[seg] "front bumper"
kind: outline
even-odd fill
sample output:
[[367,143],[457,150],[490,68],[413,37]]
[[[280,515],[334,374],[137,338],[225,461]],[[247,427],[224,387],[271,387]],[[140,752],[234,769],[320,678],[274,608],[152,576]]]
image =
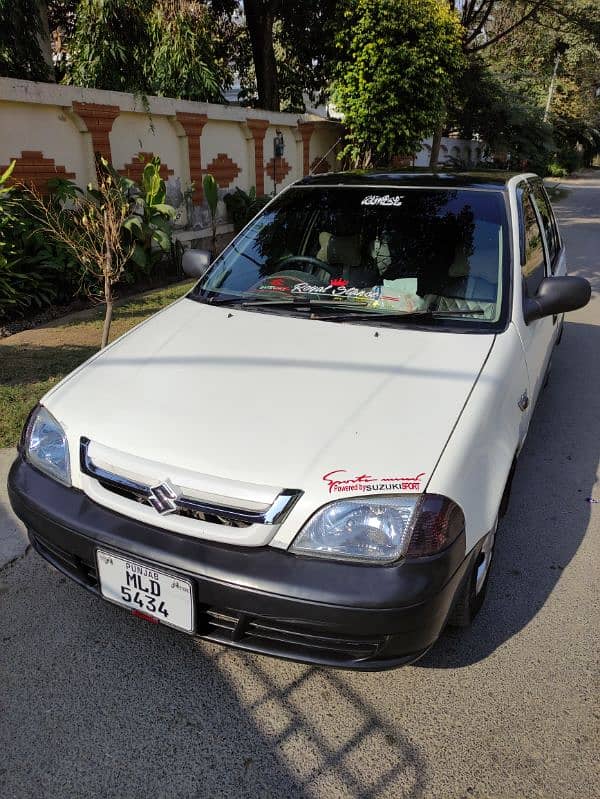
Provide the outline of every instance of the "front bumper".
[[82,491],[66,487],[38,472],[19,457],[11,468],[8,481],[9,496],[13,509],[27,527],[32,545],[48,562],[99,596],[95,549],[102,547],[181,574],[194,582],[197,636],[242,649],[305,662],[365,670],[392,668],[414,661],[430,648],[441,632],[461,582],[469,571],[474,552],[465,557],[464,533],[450,548],[436,556],[384,566],[369,566],[303,557],[269,547],[247,548],[220,545],[168,532],[116,513],[93,502]]

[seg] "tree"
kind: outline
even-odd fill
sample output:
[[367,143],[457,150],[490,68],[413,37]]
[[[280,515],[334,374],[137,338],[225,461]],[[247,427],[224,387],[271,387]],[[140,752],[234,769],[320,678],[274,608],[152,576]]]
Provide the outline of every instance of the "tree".
[[220,82],[211,40],[211,18],[205,6],[192,0],[80,0],[76,10],[74,28],[69,44],[69,60],[66,69],[65,82],[88,87],[179,97],[192,100],[217,101],[221,99]]
[[106,161],[102,159],[97,188],[88,187],[87,193],[79,193],[71,196],[71,206],[63,206],[51,198],[45,198],[33,192],[35,207],[33,213],[43,231],[71,252],[80,263],[87,276],[97,285],[106,307],[101,343],[101,349],[108,343],[113,311],[113,286],[120,278],[133,251],[133,243],[127,243],[124,235],[125,223],[132,213],[132,203],[120,183],[120,176],[111,169]]
[[211,10],[218,20],[219,40],[231,42],[231,28],[224,24],[224,17],[234,21],[233,29],[237,29],[233,65],[240,78],[243,99],[270,110],[304,111],[306,94],[314,102],[322,101],[326,93],[330,76],[330,67],[333,50],[333,23],[335,16],[336,0],[297,0],[293,4],[282,0],[243,0],[244,15],[240,15],[238,4],[233,0],[209,0]]
[[340,64],[334,87],[334,101],[344,116],[347,129],[346,145],[342,154],[355,166],[366,167],[372,165],[389,164],[393,156],[412,153],[419,149],[421,141],[439,123],[445,99],[464,63],[461,42],[461,27],[456,14],[437,0],[345,0],[342,11],[341,26],[336,41]]
[[[505,0],[480,0],[476,3],[465,0],[460,6],[464,49],[469,64],[457,83],[445,124],[468,139],[478,132],[493,150],[508,152],[517,160],[524,159],[543,172],[553,152],[565,150],[572,152],[577,141],[586,148],[588,160],[597,144],[595,130],[598,126],[600,106],[595,96],[595,89],[600,83],[600,9],[593,0],[546,0],[542,2],[509,2]],[[549,124],[543,124],[542,119],[556,62],[557,45],[563,50],[552,100]],[[437,162],[437,152],[431,156]]]
[[255,71],[257,92],[260,107],[270,110],[280,111],[280,101],[276,62],[273,37],[273,30],[276,13],[280,6],[279,0],[244,0],[244,6],[246,21],[252,48]]
[[[600,81],[600,7],[585,0],[572,0],[568,3],[561,3],[555,0],[507,37],[496,42],[489,49],[489,69],[503,85],[543,110],[548,105],[548,117],[554,140],[553,149],[560,163],[570,171],[578,164],[576,150],[583,151],[585,160],[589,160],[598,149],[600,137],[600,101],[595,94]],[[515,20],[515,10],[504,4],[495,23],[496,27],[510,25]]]
[[151,94],[192,100],[217,101],[221,98],[220,89],[211,37],[212,33],[210,16],[205,7],[198,3],[190,2],[173,3],[165,0],[154,4],[148,19],[148,31],[151,57],[144,60],[145,82]]
[[44,15],[40,13],[40,7],[37,0],[0,0],[0,76],[11,77],[39,81],[48,81],[51,76],[51,71],[42,51],[42,42],[45,42],[45,34]]

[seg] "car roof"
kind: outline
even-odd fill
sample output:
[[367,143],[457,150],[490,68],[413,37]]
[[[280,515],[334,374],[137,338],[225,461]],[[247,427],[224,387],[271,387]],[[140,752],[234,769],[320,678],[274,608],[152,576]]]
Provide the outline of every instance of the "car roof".
[[426,169],[400,169],[398,170],[360,170],[330,173],[308,176],[296,182],[295,186],[321,186],[326,187],[339,186],[426,187],[444,187],[473,188],[495,190],[506,190],[509,182],[517,176],[534,177],[531,173],[510,172],[493,170],[471,171],[460,171],[442,170],[436,173]]

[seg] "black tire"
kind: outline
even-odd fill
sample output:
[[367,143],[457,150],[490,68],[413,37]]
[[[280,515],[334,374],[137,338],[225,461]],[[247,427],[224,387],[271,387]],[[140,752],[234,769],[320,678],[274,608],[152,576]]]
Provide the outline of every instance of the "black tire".
[[[478,553],[474,560],[469,573],[463,582],[455,599],[453,607],[448,620],[448,625],[462,628],[470,626],[475,617],[483,605],[486,596],[494,553],[497,528],[497,520],[493,531],[485,536],[478,546]],[[480,569],[485,565],[485,573],[482,579],[480,576]],[[491,550],[488,544],[491,536]]]

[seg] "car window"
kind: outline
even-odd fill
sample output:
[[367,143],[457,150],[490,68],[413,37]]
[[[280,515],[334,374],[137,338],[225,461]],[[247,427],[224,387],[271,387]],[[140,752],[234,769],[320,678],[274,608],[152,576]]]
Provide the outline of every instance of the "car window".
[[540,285],[546,274],[545,254],[544,250],[542,232],[538,219],[529,191],[524,191],[522,195],[522,216],[523,222],[522,255],[521,259],[523,280],[527,297],[534,297]]
[[552,210],[544,190],[542,184],[538,182],[531,185],[533,195],[542,220],[543,225],[549,252],[551,271],[554,272],[555,267],[558,254],[560,248],[557,228]]
[[[403,315],[436,311],[436,317],[448,314],[438,325],[468,325],[499,322],[503,306],[504,288],[503,273],[509,260],[506,204],[502,192],[461,189],[382,188],[349,186],[337,187],[310,186],[289,188],[239,235],[213,265],[192,294],[192,298],[216,303],[236,299],[269,301],[303,299],[330,303],[338,301],[340,314],[354,311]],[[295,309],[278,307],[275,312],[287,313]]]

